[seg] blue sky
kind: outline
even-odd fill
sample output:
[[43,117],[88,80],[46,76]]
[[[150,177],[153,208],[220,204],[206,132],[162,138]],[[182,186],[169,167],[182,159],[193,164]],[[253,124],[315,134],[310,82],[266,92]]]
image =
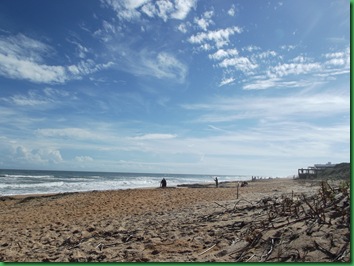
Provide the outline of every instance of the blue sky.
[[291,0],[274,1],[252,0],[157,0],[101,0],[2,0],[0,4],[0,167],[5,168],[169,173],[236,174],[283,176],[297,174],[297,168],[330,161],[336,163],[350,161],[350,97],[349,0]]

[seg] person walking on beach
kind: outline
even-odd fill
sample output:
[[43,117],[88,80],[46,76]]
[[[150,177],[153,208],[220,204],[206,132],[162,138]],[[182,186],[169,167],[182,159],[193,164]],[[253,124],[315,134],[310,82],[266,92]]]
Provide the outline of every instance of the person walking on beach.
[[216,176],[214,180],[216,184],[216,188],[218,188],[218,178]]
[[160,183],[160,187],[162,188],[166,188],[167,186],[167,182],[165,178],[163,178]]

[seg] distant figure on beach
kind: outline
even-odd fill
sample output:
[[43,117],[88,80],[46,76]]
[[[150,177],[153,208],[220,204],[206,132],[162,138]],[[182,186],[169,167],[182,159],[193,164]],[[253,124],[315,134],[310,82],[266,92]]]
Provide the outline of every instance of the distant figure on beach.
[[167,186],[167,182],[165,178],[163,178],[160,183],[160,187],[162,188],[166,188]]
[[248,182],[247,181],[244,181],[241,183],[241,187],[244,187],[248,185]]
[[218,188],[218,178],[216,176],[214,180],[216,184],[216,188]]

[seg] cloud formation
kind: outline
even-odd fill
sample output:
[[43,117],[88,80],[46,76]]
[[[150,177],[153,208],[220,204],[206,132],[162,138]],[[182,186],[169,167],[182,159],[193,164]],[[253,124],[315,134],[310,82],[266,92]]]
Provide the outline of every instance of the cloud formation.
[[191,9],[195,7],[196,3],[196,0],[159,0],[155,1],[147,0],[124,0],[120,1],[108,0],[103,0],[102,3],[108,7],[112,8],[116,13],[117,17],[121,20],[126,21],[132,21],[140,19],[144,15],[151,18],[156,17],[160,18],[165,22],[170,19],[184,20],[187,16]]
[[176,135],[172,134],[162,134],[155,133],[151,134],[146,134],[141,136],[133,137],[133,139],[138,140],[156,140],[171,139],[176,138]]
[[189,42],[193,44],[197,44],[201,45],[200,47],[205,50],[206,48],[210,49],[214,47],[212,44],[214,44],[216,48],[220,48],[229,44],[230,40],[230,36],[234,35],[236,33],[240,34],[243,30],[239,27],[235,26],[234,27],[230,27],[223,29],[216,30],[212,30],[205,32],[200,32],[196,34],[191,36],[188,40]]
[[21,34],[7,37],[0,36],[0,75],[14,79],[24,79],[36,83],[56,84],[64,83],[70,80],[80,79],[84,76],[88,75],[109,67],[114,64],[110,62],[103,64],[98,64],[90,59],[83,60],[74,65],[50,65],[46,63],[46,59],[51,57],[54,52],[55,55],[55,49],[44,43]]

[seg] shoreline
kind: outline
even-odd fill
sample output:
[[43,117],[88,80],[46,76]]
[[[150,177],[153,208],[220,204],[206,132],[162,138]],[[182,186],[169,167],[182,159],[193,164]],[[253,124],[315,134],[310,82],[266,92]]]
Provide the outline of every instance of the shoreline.
[[[58,195],[65,194],[84,193],[97,192],[114,191],[135,190],[156,189],[161,187],[156,186],[154,187],[136,187],[128,188],[110,189],[96,190],[78,191],[58,192],[38,193],[18,194],[4,195],[0,195],[0,200],[7,198],[13,198],[36,197],[42,197]],[[215,182],[205,182],[201,183],[192,183],[180,184],[172,186],[167,186],[167,188],[215,188]],[[290,177],[275,177],[277,178],[258,179],[255,181],[250,180],[234,181],[223,181],[219,182],[219,187],[232,187],[232,186],[236,187],[238,182],[239,183],[244,181],[249,182],[263,182],[269,180],[290,179],[294,179]]]
[[[302,194],[310,196],[318,194],[319,182],[310,182],[279,178],[249,182],[247,186],[239,188],[239,199],[236,198],[237,182],[220,182],[219,188],[205,186],[204,188],[182,187],[116,190],[64,193],[49,195],[24,195],[13,197],[0,197],[0,214],[2,218],[0,222],[0,261],[11,262],[37,262],[41,261],[62,262],[86,261],[119,262],[137,261],[144,262],[204,262],[208,261],[225,262],[233,262],[238,261],[232,255],[240,245],[247,246],[245,230],[249,226],[257,227],[262,220],[263,200],[279,200],[290,197],[300,199]],[[288,233],[297,231],[300,236],[304,230],[304,236],[297,237],[309,244],[302,221],[289,225]],[[338,247],[342,246],[343,238],[347,233],[346,228],[333,228],[334,241]],[[327,261],[321,252],[314,250],[307,255],[307,261]],[[254,258],[246,257],[241,261],[260,261],[264,249],[254,247]],[[270,229],[264,231],[260,243],[267,244],[267,236],[277,235],[279,230]],[[329,239],[319,235],[316,241],[325,247],[324,239]],[[326,234],[332,232],[327,227]],[[242,221],[243,226],[237,226]]]

